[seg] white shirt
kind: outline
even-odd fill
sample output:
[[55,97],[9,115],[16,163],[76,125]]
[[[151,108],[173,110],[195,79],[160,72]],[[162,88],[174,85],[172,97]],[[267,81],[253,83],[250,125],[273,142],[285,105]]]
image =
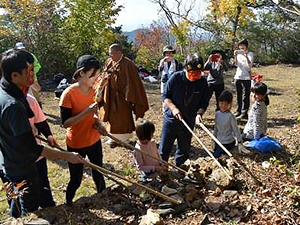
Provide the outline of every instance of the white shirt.
[[250,72],[253,61],[253,52],[247,52],[248,59],[251,61],[251,65],[249,65],[247,59],[244,55],[240,54],[237,54],[237,70],[234,79],[243,80],[250,80]]

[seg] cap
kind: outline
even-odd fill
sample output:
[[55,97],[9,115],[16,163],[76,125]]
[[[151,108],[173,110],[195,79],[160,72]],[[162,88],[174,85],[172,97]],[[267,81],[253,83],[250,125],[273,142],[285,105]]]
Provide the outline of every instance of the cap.
[[163,50],[163,54],[166,52],[172,52],[174,55],[176,52],[175,48],[171,47],[173,46],[168,45],[164,47]]
[[96,61],[98,61],[94,56],[90,55],[82,55],[84,56],[80,56],[77,61],[76,66],[76,70],[74,74],[73,75],[73,79],[76,79],[76,76],[80,70],[81,71],[84,67],[85,68],[92,64]]
[[23,43],[22,42],[18,42],[17,44],[16,42],[15,48],[18,49],[25,49],[25,47]]

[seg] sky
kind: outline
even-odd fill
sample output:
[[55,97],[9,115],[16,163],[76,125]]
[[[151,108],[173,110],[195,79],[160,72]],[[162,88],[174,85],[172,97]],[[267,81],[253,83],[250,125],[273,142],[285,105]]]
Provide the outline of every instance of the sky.
[[[130,31],[134,30],[138,28],[145,27],[149,26],[154,20],[157,20],[158,16],[159,7],[158,4],[153,3],[148,0],[116,0],[117,4],[119,5],[123,5],[124,7],[119,14],[117,18],[116,23],[117,26],[122,25],[122,30],[125,31]],[[205,8],[207,4],[205,6],[204,0],[197,0],[198,4],[197,7],[195,7],[194,11],[197,15],[205,13]],[[169,0],[169,3],[173,1]]]
[[123,5],[124,7],[119,14],[117,18],[116,25],[122,25],[122,30],[125,31],[130,31],[134,30],[143,26],[145,27],[149,26],[152,22],[152,21],[157,19],[158,17],[158,12],[159,6],[147,0],[116,0],[117,4],[119,5]]

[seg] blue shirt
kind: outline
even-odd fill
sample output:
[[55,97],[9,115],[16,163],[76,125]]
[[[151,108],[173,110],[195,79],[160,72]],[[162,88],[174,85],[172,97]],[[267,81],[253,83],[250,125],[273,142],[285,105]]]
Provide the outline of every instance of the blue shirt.
[[[202,77],[202,78],[196,81],[192,82],[187,79],[185,71],[181,71],[173,74],[166,84],[164,91],[162,95],[162,100],[169,99],[173,102],[174,105],[178,108],[182,115],[184,120],[191,126],[194,125],[198,110],[202,109],[206,110],[208,103],[208,85],[206,79]],[[173,116],[172,111],[168,108],[165,113],[165,119],[177,119]]]

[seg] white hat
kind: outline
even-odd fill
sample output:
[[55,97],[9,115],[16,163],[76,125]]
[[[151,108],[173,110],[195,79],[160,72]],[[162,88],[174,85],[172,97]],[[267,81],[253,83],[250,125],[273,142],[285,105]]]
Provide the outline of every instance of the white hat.
[[18,49],[25,49],[25,47],[23,43],[22,42],[18,42],[17,44],[16,42],[15,48]]

